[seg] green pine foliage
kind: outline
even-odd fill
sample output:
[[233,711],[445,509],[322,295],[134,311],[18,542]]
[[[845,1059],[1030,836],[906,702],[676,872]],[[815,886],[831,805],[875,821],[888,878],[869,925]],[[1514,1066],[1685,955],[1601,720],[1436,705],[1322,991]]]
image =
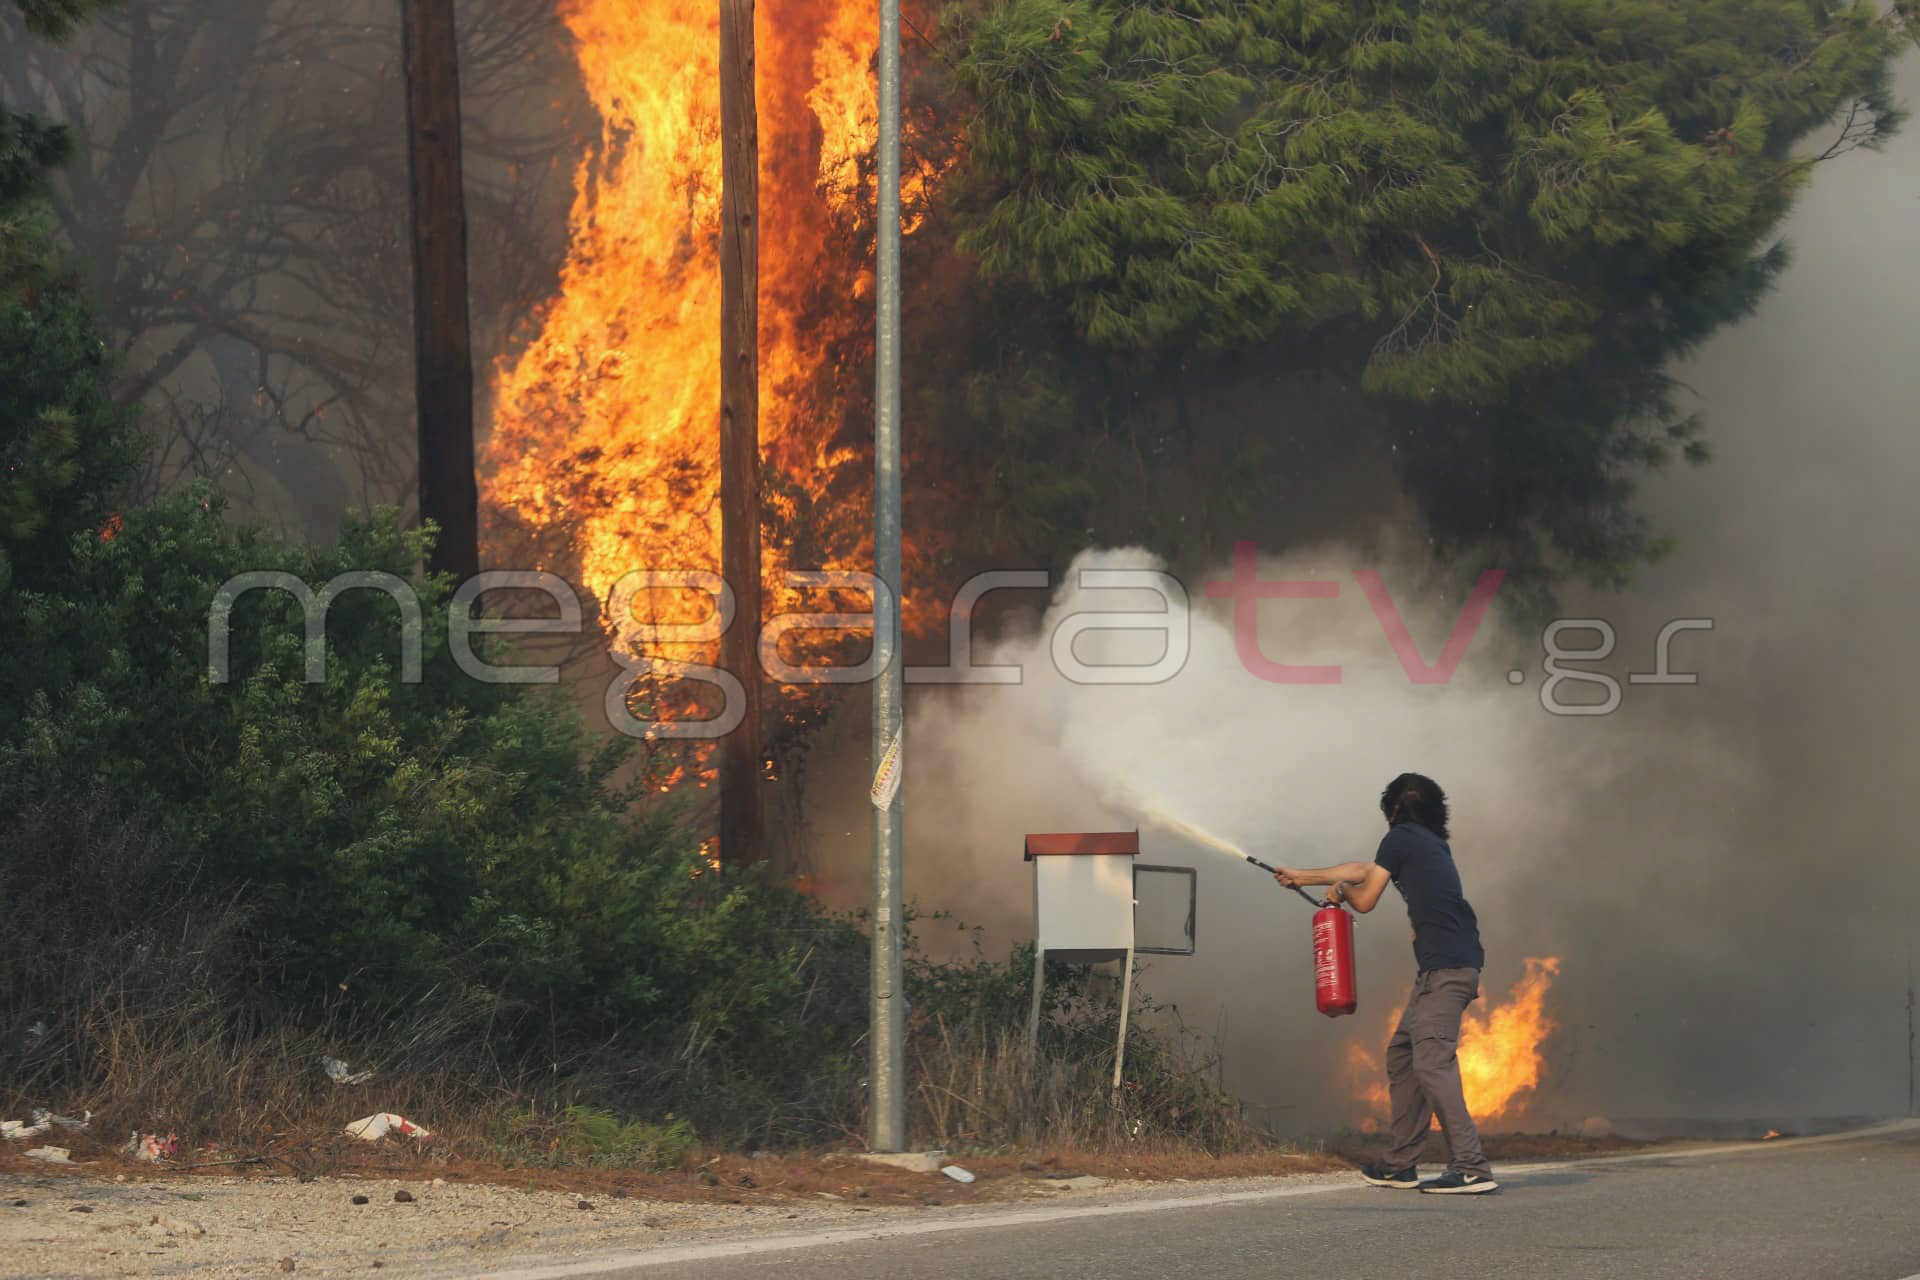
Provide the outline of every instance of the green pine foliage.
[[[0,109],[0,588],[14,576],[32,582],[58,570],[71,539],[100,532],[112,515],[112,489],[130,473],[136,454],[132,422],[114,402],[109,385],[110,358],[91,307],[57,246],[44,195],[47,172],[66,158],[72,142],[66,129],[40,119]],[[22,6],[32,28],[46,34],[60,34],[93,4],[33,1]]]
[[1063,309],[1075,344],[1134,376],[1231,357],[1348,375],[1386,416],[1404,473],[1439,535],[1457,545],[1488,544],[1524,569],[1550,560],[1610,580],[1657,546],[1630,510],[1632,476],[1678,451],[1700,456],[1696,424],[1673,411],[1662,369],[1717,326],[1749,309],[1784,260],[1767,241],[1816,160],[1799,146],[1824,126],[1842,149],[1877,145],[1901,119],[1887,95],[1887,67],[1909,34],[1909,4],[1884,15],[1868,0],[996,0],[949,9],[945,49],[969,107],[959,242],[991,282]]

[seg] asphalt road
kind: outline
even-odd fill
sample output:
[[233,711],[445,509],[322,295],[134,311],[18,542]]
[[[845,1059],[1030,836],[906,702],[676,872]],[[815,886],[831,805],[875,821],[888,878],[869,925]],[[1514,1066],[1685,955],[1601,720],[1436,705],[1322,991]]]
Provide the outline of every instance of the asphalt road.
[[569,1266],[564,1273],[627,1280],[839,1280],[869,1276],[901,1280],[1158,1280],[1189,1275],[1214,1280],[1374,1280],[1379,1277],[1685,1277],[1691,1280],[1912,1280],[1920,1275],[1920,1125],[1852,1137],[1497,1170],[1502,1190],[1480,1197],[1440,1197],[1364,1187],[1296,1187],[1186,1204],[1175,1201],[979,1214],[975,1222],[920,1223],[879,1238],[756,1243],[746,1255],[642,1258],[594,1268]]

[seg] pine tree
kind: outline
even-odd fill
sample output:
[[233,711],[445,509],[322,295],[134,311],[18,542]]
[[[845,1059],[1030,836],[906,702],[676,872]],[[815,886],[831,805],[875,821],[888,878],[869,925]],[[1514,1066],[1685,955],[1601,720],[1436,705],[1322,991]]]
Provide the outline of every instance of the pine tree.
[[[1818,158],[1882,141],[1901,119],[1887,95],[1888,64],[1914,28],[1910,2],[1884,15],[1862,0],[1224,0],[1003,0],[948,15],[954,78],[970,100],[966,171],[970,186],[961,240],[990,280],[1065,309],[1077,344],[1148,368],[1230,356],[1348,374],[1393,438],[1403,474],[1439,536],[1457,548],[1479,542],[1521,570],[1575,569],[1610,582],[1661,547],[1630,509],[1633,476],[1675,454],[1704,458],[1697,422],[1675,411],[1663,368],[1720,324],[1751,309],[1786,258],[1768,239]],[[1838,139],[1816,156],[1795,145],[1842,116]]]

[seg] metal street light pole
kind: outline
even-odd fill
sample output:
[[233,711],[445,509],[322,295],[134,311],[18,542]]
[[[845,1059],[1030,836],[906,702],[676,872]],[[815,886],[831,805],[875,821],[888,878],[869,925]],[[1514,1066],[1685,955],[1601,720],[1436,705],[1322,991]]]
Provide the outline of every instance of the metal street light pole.
[[873,889],[870,1032],[870,1148],[879,1152],[900,1152],[906,1143],[904,1072],[905,1009],[902,956],[902,704],[903,684],[900,623],[901,547],[900,411],[900,134],[899,0],[880,0],[878,63],[878,161],[874,544],[875,573],[892,597],[885,609],[875,600],[875,645],[882,669],[873,686]]

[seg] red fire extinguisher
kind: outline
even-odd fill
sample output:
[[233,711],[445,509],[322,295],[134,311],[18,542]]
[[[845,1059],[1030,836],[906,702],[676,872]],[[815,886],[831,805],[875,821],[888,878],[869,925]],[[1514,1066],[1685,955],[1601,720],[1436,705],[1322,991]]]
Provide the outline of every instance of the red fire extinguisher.
[[1340,906],[1325,906],[1313,915],[1312,940],[1316,1003],[1319,1012],[1331,1018],[1351,1014],[1357,1009],[1357,1001],[1352,916]]
[[[1312,938],[1316,1003],[1319,1012],[1331,1018],[1351,1014],[1357,1010],[1357,983],[1355,970],[1352,916],[1340,906],[1322,905],[1298,886],[1288,886],[1317,909],[1313,917]],[[1241,854],[1247,862],[1270,873],[1276,869],[1251,855]]]

